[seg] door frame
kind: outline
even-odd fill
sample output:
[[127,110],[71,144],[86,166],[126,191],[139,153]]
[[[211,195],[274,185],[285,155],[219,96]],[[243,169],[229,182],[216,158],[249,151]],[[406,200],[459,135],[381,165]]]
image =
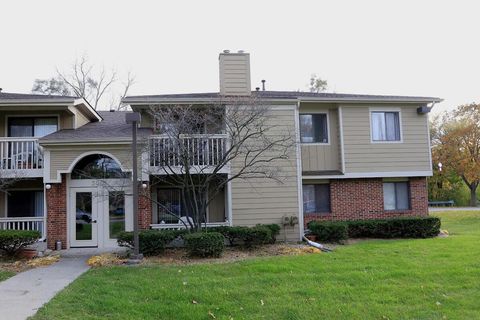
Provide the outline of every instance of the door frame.
[[[123,191],[125,194],[125,231],[133,231],[133,207],[132,184],[130,178],[120,179],[72,179],[69,173],[67,177],[67,248],[76,247],[119,248],[116,239],[109,239],[109,209],[108,196],[110,191]],[[97,224],[96,222],[97,239],[96,244],[87,245],[78,245],[74,239],[75,233],[75,208],[73,208],[74,202],[72,198],[72,193],[79,190],[84,190],[88,192],[93,189],[93,198],[101,199],[101,201],[97,201]]]

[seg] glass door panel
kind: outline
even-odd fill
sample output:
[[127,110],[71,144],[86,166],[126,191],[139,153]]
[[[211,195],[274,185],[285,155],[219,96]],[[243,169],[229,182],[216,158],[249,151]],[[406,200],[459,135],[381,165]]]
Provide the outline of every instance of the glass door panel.
[[77,192],[75,196],[76,201],[75,208],[76,219],[75,230],[75,240],[93,240],[92,233],[93,214],[92,209],[92,192]]
[[114,191],[109,193],[109,205],[108,203],[109,211],[109,239],[116,239],[119,233],[125,230],[125,192],[121,191]]

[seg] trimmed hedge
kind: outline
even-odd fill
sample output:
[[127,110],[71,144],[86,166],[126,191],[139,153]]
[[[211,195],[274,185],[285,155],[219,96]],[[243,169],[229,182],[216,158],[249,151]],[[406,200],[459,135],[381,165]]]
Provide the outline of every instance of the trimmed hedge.
[[190,256],[201,257],[220,257],[224,250],[225,244],[224,245],[225,238],[221,233],[217,232],[194,232],[196,233],[185,234],[183,238],[185,242],[185,246]]
[[337,241],[344,240],[348,238],[425,238],[437,236],[440,231],[441,222],[439,218],[435,217],[403,217],[405,218],[363,220],[332,222],[323,222],[313,221],[308,224],[308,228],[317,236],[319,241]]
[[260,224],[253,227],[235,226],[224,226],[212,228],[209,229],[210,231],[219,232],[228,240],[230,245],[239,245],[248,248],[264,244],[275,243],[276,237],[280,231],[280,226],[275,224],[262,225]]
[[[146,256],[151,256],[160,254],[164,252],[166,246],[175,239],[180,236],[186,233],[186,230],[144,230],[139,232],[139,248],[140,252]],[[126,247],[133,249],[134,243],[133,236],[133,232],[121,232],[118,236],[117,243],[118,241],[119,246]]]
[[4,252],[7,256],[13,256],[17,254],[19,250],[28,245],[32,244],[38,240],[41,236],[40,232],[32,230],[0,230],[0,251]]
[[312,233],[316,236],[319,241],[326,241],[337,242],[342,240],[346,240],[348,237],[348,227],[346,223],[342,222],[321,222],[313,221],[308,224],[308,227]]

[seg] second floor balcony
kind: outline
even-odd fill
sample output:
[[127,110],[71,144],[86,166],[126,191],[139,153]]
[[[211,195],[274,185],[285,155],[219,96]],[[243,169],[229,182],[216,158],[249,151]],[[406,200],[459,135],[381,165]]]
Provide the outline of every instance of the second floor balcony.
[[6,137],[4,138],[0,138],[0,169],[2,177],[8,178],[11,177],[39,177],[43,176],[44,159],[42,147],[38,144],[38,139],[29,137],[25,138]]
[[[173,139],[164,135],[152,136],[149,140],[149,163],[150,171],[155,174],[168,174],[172,172],[182,172],[188,167],[191,173],[209,173],[222,163],[224,155],[227,150],[227,134],[195,134]],[[227,173],[229,169],[228,166],[224,166],[218,173]]]

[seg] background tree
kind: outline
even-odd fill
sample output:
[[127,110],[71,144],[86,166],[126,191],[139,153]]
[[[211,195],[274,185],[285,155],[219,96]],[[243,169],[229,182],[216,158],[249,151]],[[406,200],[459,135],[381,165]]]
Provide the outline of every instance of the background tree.
[[[218,104],[201,106],[173,105],[166,106],[156,105],[151,106],[149,111],[156,124],[156,128],[162,138],[151,141],[149,148],[151,158],[164,174],[158,175],[156,183],[169,185],[181,189],[182,213],[174,212],[169,208],[162,207],[168,213],[195,230],[199,230],[207,217],[207,207],[216,196],[223,191],[229,182],[238,179],[268,179],[282,182],[281,169],[282,165],[279,161],[286,160],[294,151],[295,142],[293,133],[277,129],[271,123],[272,115],[269,108],[254,98],[231,98]],[[223,134],[224,138],[219,138],[218,133]],[[180,217],[188,217],[181,221]]]
[[443,164],[443,170],[445,175],[458,175],[465,183],[470,191],[470,206],[477,206],[477,200],[476,191],[480,182],[480,105],[473,103],[466,105],[462,105],[453,111],[445,113],[441,121],[435,122],[432,131],[432,159]]
[[317,93],[326,91],[328,86],[327,80],[324,80],[319,77],[315,74],[312,74],[310,78],[309,87],[309,91],[313,93]]
[[113,87],[120,82],[120,93],[113,93],[113,97],[110,101],[110,105],[105,105],[103,109],[108,109],[113,108],[119,110],[126,107],[120,102],[127,95],[129,90],[134,83],[134,76],[129,72],[125,81],[119,81],[115,70],[107,71],[105,66],[97,66],[93,64],[88,60],[87,56],[83,55],[73,63],[69,70],[62,71],[57,68],[56,75],[49,79],[35,79],[32,89],[32,93],[56,95],[70,95],[84,98],[91,104],[94,109],[100,108],[100,103],[105,101],[107,94],[111,93]]

